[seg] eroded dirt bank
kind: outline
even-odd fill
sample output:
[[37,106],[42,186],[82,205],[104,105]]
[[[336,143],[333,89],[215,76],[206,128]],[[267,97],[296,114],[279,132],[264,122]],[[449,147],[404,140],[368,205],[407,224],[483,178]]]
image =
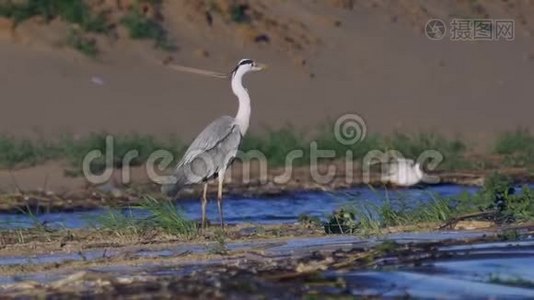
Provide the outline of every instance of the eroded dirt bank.
[[[65,164],[51,162],[44,165],[10,171],[0,169],[0,186],[4,192],[0,195],[0,212],[19,212],[28,208],[39,212],[81,210],[105,207],[122,207],[139,203],[143,195],[152,195],[160,197],[158,185],[150,181],[144,167],[131,168],[130,182],[124,184],[121,170],[116,169],[108,182],[100,185],[92,185],[83,177],[70,177],[65,174]],[[366,173],[356,166],[352,171],[346,171],[344,163],[333,162],[316,168],[308,166],[296,166],[291,169],[279,168],[268,168],[266,173],[261,173],[258,166],[244,167],[240,164],[234,164],[228,173],[225,188],[225,195],[238,195],[242,197],[267,196],[278,196],[303,191],[331,191],[365,185],[380,186],[387,184],[381,181],[379,170],[372,169],[368,176],[369,181],[365,180]],[[496,171],[509,176],[517,183],[534,181],[533,175],[525,168],[506,168],[502,169],[470,170],[449,172],[430,172],[437,180],[432,184],[452,184],[481,186],[485,178]],[[201,191],[199,186],[183,189],[177,199],[189,199],[199,197]],[[210,194],[216,193],[216,185],[210,187]],[[336,171],[329,174],[328,167],[334,167]],[[242,175],[248,173],[248,179]]]

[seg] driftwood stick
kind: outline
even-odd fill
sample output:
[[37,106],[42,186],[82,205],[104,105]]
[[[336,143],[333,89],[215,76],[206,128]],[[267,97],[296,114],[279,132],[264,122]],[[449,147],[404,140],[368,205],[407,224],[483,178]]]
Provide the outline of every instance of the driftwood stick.
[[439,229],[452,228],[452,226],[456,224],[461,221],[474,218],[481,217],[493,216],[496,215],[497,211],[483,211],[485,212],[481,212],[471,213],[467,214],[456,217],[449,220],[440,226]]

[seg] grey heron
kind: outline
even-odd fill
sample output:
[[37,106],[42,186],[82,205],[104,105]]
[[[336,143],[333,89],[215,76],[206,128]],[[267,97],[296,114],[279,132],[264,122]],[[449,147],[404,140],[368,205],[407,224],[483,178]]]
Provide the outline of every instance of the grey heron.
[[186,186],[200,183],[204,183],[201,201],[201,227],[206,228],[206,213],[208,182],[213,179],[217,179],[218,183],[217,201],[220,224],[224,229],[224,220],[222,202],[222,191],[225,172],[237,153],[239,145],[249,126],[251,109],[250,98],[247,90],[243,85],[243,76],[249,72],[263,70],[266,66],[249,59],[241,59],[231,73],[231,87],[239,102],[238,110],[235,117],[227,116],[219,117],[208,125],[193,141],[177,165],[168,183],[162,185],[161,191],[168,196],[174,198],[180,189]]

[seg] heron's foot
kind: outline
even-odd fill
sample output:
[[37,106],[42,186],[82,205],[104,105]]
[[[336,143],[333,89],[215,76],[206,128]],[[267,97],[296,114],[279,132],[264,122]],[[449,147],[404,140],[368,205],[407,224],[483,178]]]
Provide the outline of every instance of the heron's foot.
[[209,226],[211,225],[209,221],[209,220],[205,219],[207,220],[201,220],[197,223],[197,227],[198,231],[202,233],[206,231]]

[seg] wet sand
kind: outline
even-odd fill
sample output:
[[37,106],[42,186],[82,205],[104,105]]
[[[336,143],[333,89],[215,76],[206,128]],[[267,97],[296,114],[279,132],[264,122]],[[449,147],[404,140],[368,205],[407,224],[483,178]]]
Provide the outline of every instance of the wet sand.
[[[29,242],[36,250],[32,256],[24,256],[31,261],[23,265],[17,264],[16,256],[10,256],[9,248],[0,250],[0,288],[5,296],[40,295],[72,296],[89,295],[97,296],[130,295],[134,290],[136,295],[168,297],[177,293],[189,297],[240,298],[263,295],[272,295],[284,298],[306,294],[327,295],[352,295],[369,292],[374,287],[374,293],[402,292],[407,287],[415,296],[426,291],[406,282],[397,287],[379,288],[380,282],[386,283],[385,279],[360,281],[351,280],[351,276],[376,276],[383,272],[408,272],[402,278],[406,280],[415,275],[429,281],[432,277],[425,276],[443,276],[448,288],[460,290],[459,282],[451,282],[455,270],[462,271],[462,264],[471,264],[500,257],[499,264],[508,264],[519,258],[527,259],[532,256],[532,241],[500,242],[499,230],[398,233],[376,238],[366,239],[350,236],[319,236],[311,230],[298,232],[298,228],[285,225],[281,238],[235,235],[240,232],[254,232],[254,225],[230,229],[229,241],[224,246],[225,254],[215,252],[217,242],[190,242],[176,241],[131,245],[95,245],[93,240],[80,243],[95,246],[78,250],[69,245],[77,241],[65,241],[62,250],[51,250],[52,243]],[[486,282],[484,278],[469,278],[475,285],[485,282],[490,290],[474,288],[464,294],[478,295],[482,293],[528,295],[533,293],[531,289],[516,290],[504,283]],[[442,273],[433,272],[435,264],[441,265]],[[527,236],[532,227],[524,227],[520,231]],[[436,288],[434,296],[447,291]],[[451,273],[443,273],[448,263]],[[480,276],[486,276],[487,270],[481,270]],[[526,272],[516,268],[516,272]]]

